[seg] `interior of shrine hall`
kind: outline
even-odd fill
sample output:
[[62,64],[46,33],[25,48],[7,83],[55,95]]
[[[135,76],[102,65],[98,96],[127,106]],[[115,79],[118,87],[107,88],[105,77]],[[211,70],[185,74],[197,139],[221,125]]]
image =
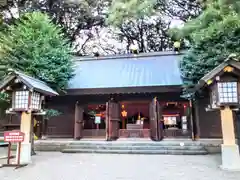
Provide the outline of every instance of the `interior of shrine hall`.
[[[143,129],[150,129],[149,108],[150,101],[123,101],[119,103],[119,129],[130,129],[134,128]],[[184,119],[188,120],[188,110],[189,104],[186,102],[161,102],[160,105],[161,109],[163,129],[167,131],[168,130],[177,130],[188,129],[188,123],[183,123]],[[83,117],[84,121],[84,131],[91,130],[97,130],[101,131],[105,130],[106,126],[106,104],[90,104],[84,108],[84,113]],[[96,122],[96,116],[99,120],[99,122]]]

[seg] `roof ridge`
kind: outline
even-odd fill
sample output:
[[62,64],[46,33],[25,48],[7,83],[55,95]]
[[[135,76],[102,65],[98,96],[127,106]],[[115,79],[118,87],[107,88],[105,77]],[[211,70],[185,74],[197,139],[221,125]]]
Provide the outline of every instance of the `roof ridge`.
[[20,71],[13,70],[15,71],[13,72],[19,75],[20,74],[29,78],[33,80],[37,81],[46,85],[48,84],[44,82],[45,81],[39,80],[39,79],[28,75]]
[[73,57],[73,61],[89,61],[104,60],[108,60],[123,59],[140,58],[148,57],[159,56],[174,56],[183,55],[185,51],[180,51],[182,52],[177,53],[173,51],[162,51],[158,52],[152,52],[136,54],[124,54],[110,55],[97,57],[91,56],[75,56]]

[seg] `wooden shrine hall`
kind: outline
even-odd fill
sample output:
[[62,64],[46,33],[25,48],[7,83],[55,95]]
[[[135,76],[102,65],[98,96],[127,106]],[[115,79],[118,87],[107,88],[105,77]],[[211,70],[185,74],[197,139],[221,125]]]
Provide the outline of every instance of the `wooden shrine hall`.
[[72,138],[76,139],[89,138],[98,138],[110,140],[115,140],[119,138],[137,137],[138,138],[150,138],[153,140],[161,140],[164,138],[186,138],[190,139],[201,138],[217,138],[221,137],[221,125],[219,119],[219,115],[214,112],[206,112],[205,107],[208,103],[209,98],[203,98],[197,101],[191,102],[181,97],[182,93],[182,80],[179,65],[179,61],[183,54],[172,52],[157,52],[153,53],[145,53],[120,55],[97,57],[74,57],[75,69],[75,75],[69,82],[69,86],[67,90],[67,94],[46,99],[46,107],[57,110],[62,114],[58,116],[50,118],[47,122],[47,136],[51,138]]
[[[164,138],[198,138],[202,130],[201,137],[221,137],[221,126],[217,119],[209,122],[208,118],[215,117],[215,114],[209,115],[202,111],[199,117],[199,108],[208,102],[201,101],[198,108],[197,102],[194,104],[197,108],[193,108],[191,103],[187,100],[181,97],[182,91],[182,81],[179,66],[179,61],[183,54],[177,54],[174,52],[158,52],[154,53],[131,54],[99,57],[79,57],[75,58],[75,75],[69,83],[69,88],[66,95],[52,98],[48,100],[47,104],[49,108],[57,109],[62,113],[59,117],[54,117],[48,121],[48,128],[47,132],[49,137],[74,137],[75,139],[88,138],[99,138],[112,140],[120,138],[134,137],[149,138],[153,140],[160,140]],[[211,133],[205,132],[201,125],[207,125]],[[199,122],[201,117],[205,117],[203,123]]]

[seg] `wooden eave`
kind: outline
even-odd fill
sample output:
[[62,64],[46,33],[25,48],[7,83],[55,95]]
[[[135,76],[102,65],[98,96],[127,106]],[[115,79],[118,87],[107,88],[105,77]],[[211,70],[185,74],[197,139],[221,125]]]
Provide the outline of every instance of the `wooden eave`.
[[88,95],[107,94],[128,94],[147,93],[158,93],[177,92],[181,92],[182,90],[182,86],[180,85],[176,85],[172,86],[157,86],[139,87],[126,87],[108,88],[98,88],[80,89],[68,89],[67,91],[67,95]]
[[[18,79],[25,85],[26,85],[29,90],[36,90],[34,91],[39,92],[45,95],[48,95],[53,96],[58,95],[58,93],[54,91],[50,88],[52,92],[48,91],[47,91],[44,89],[42,89],[35,87],[29,82],[23,78],[20,74],[21,74],[23,73],[19,73],[15,71],[10,74],[4,79],[3,79],[1,84],[0,85],[0,91],[1,91],[11,84],[14,81],[12,80]],[[39,82],[44,83],[38,80],[29,76],[31,78],[32,78],[32,81],[35,81],[41,83]],[[45,84],[43,85],[47,87],[48,89],[49,87]]]
[[239,72],[240,70],[240,62],[239,62],[235,60],[226,60],[226,61],[222,63],[216,67],[199,80],[198,84],[194,87],[195,91],[197,91],[207,86],[207,82],[210,80],[214,79],[217,76],[221,75],[223,72],[224,74],[223,70],[225,67],[230,66],[238,70]]

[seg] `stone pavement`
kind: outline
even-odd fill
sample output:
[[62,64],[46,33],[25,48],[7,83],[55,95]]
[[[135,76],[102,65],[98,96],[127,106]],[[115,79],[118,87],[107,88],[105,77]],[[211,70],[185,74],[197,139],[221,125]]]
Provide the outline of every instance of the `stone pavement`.
[[100,180],[240,180],[240,172],[224,172],[217,167],[220,163],[220,155],[192,156],[157,155],[126,155],[92,154],[63,154],[56,152],[38,152],[38,155],[33,157],[33,163],[26,167],[15,170],[11,168],[4,168],[0,169],[0,179],[3,180],[95,180],[99,179]]

